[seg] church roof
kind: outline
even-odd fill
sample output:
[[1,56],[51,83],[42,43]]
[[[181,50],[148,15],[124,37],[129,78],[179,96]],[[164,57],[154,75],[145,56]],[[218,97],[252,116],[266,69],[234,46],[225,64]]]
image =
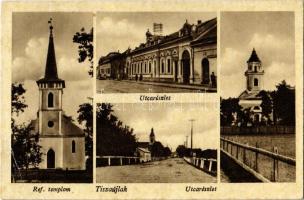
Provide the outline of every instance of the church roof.
[[258,95],[259,93],[259,91],[250,91],[250,92],[247,90],[244,91],[240,94],[239,99],[246,100],[260,100],[261,98],[262,97]]
[[[53,27],[54,26],[50,25],[50,31],[48,49],[46,62],[45,73],[44,78],[41,79],[36,82],[64,82],[63,80],[59,79],[57,71],[57,67],[56,60],[54,43],[53,34]],[[50,20],[49,23],[51,23]]]
[[149,142],[137,142],[137,146],[140,148],[149,148]]
[[[61,135],[59,136],[68,137],[81,137],[85,135],[82,129],[81,129],[72,122],[70,117],[66,116],[67,115],[62,114],[61,121]],[[33,133],[38,133],[39,131],[39,126],[38,128],[39,122],[39,120],[37,119],[30,121],[30,124],[33,129]],[[45,133],[43,133],[43,135],[48,135]],[[40,135],[42,135],[41,132]]]
[[252,53],[248,61],[246,62],[261,62],[254,48],[253,49]]

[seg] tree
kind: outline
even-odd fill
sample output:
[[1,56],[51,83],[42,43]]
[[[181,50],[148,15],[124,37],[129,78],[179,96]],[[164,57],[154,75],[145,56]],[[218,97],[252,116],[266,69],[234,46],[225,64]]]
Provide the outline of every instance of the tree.
[[[266,90],[261,90],[263,91],[259,92],[258,97],[259,95],[262,99],[261,107],[262,109],[262,115],[267,118],[267,121],[270,121],[270,114],[272,113],[273,109],[272,100],[270,96],[270,93],[265,91]],[[267,122],[266,123],[267,125]]]
[[276,86],[277,90],[274,92],[273,96],[274,106],[273,104],[274,110],[275,116],[274,116],[276,120],[274,121],[278,121],[279,124],[284,125],[295,125],[295,91],[291,86],[287,84],[285,80],[282,81],[282,82],[277,85]]
[[32,124],[25,124],[17,125],[15,122],[14,116],[18,116],[19,114],[24,112],[24,110],[27,106],[25,103],[25,99],[24,95],[26,91],[23,87],[23,85],[15,83],[16,84],[12,84],[11,93],[12,91],[11,98],[12,96],[11,103],[11,112],[12,116],[11,123],[12,134],[11,138],[12,156],[11,160],[12,162],[12,172],[14,172],[14,166],[19,168],[23,168],[28,169],[30,165],[36,168],[41,161],[42,152],[41,154],[40,150],[41,146],[38,145],[39,139],[39,134],[32,132],[33,128]]
[[79,63],[83,62],[87,59],[90,63],[88,73],[92,78],[93,76],[93,28],[88,32],[87,33],[83,27],[80,31],[81,32],[76,32],[74,36],[73,37],[73,43],[75,43],[79,44],[78,49],[79,58],[78,59]]
[[234,114],[237,114],[238,117],[241,113],[241,108],[242,108],[239,104],[239,99],[237,98],[229,98],[227,99],[221,99],[221,103],[220,107],[221,111],[220,115],[221,119],[221,126],[231,126],[236,120],[234,116]]
[[186,154],[186,150],[187,148],[183,145],[179,145],[176,149],[177,155],[180,157],[184,157]]
[[102,155],[125,156],[134,156],[135,151],[137,146],[136,139],[135,135],[133,134],[134,130],[128,126],[123,124],[113,113],[113,108],[112,110],[113,105],[109,104],[101,103],[103,104],[97,104],[96,112],[96,149],[97,155]]
[[89,103],[85,103],[80,105],[79,104],[79,108],[77,112],[78,113],[78,117],[77,119],[80,124],[84,123],[85,127],[84,131],[86,136],[85,137],[85,147],[86,155],[87,155],[92,158],[93,154],[93,108],[91,104]]

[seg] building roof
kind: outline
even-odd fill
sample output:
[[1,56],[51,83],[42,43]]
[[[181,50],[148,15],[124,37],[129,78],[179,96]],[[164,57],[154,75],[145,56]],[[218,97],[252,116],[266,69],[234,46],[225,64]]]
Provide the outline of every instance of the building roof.
[[140,148],[148,148],[149,146],[149,142],[137,142],[137,146]]
[[148,149],[139,147],[137,148],[140,152],[141,151],[145,153],[151,153]]
[[246,90],[244,91],[240,94],[239,99],[244,100],[260,100],[261,98],[261,96],[259,96],[259,92],[261,91],[250,91]]
[[56,60],[54,43],[53,34],[52,29],[53,31],[53,27],[51,24],[50,29],[49,42],[47,56],[46,62],[45,73],[44,78],[41,79],[37,81],[37,83],[44,82],[63,82],[63,88],[64,86],[64,81],[62,80],[58,77]]
[[[77,126],[71,121],[71,117],[65,116],[67,115],[62,114],[61,121],[61,135],[59,136],[68,137],[82,137],[85,135],[82,129],[81,129]],[[38,133],[39,131],[39,126],[38,128],[39,123],[37,122],[40,120],[36,119],[35,120],[31,120],[30,124],[33,129],[33,133]],[[52,136],[50,133],[49,135],[46,133],[40,133],[40,135],[45,135]],[[58,136],[59,135],[55,135],[53,136]]]
[[248,61],[246,62],[261,62],[254,48],[253,47],[252,53]]

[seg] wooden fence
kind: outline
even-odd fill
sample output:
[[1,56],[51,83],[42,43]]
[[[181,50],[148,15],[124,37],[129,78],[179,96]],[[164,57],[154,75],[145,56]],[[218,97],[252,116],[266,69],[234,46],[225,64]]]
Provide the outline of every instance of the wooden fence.
[[243,144],[233,141],[221,137],[221,151],[247,171],[260,180],[264,182],[295,182],[295,172],[296,160],[292,158],[278,154],[278,150],[275,146],[272,152],[259,148],[250,146],[247,144]]
[[216,176],[217,172],[217,160],[215,159],[198,158],[196,157],[184,157],[184,160],[188,163],[204,171]]
[[265,126],[247,127],[228,126],[221,126],[220,132],[221,130],[221,135],[248,134],[295,134],[295,127],[293,126]]
[[121,165],[136,164],[140,163],[139,157],[117,156],[96,156],[97,162],[97,166],[110,166]]

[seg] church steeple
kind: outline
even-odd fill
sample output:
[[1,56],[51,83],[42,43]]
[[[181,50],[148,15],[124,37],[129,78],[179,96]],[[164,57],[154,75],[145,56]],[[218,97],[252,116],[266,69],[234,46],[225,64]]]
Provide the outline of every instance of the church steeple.
[[262,65],[262,63],[257,54],[254,48],[253,49],[251,55],[248,60],[247,63],[247,71],[246,69],[245,75],[247,79],[247,86],[246,86],[248,91],[254,91],[256,92],[261,90],[262,88],[263,90],[263,79],[264,71]]
[[47,56],[45,72],[45,74],[44,78],[48,80],[54,80],[58,79],[57,68],[55,52],[53,37],[53,33],[52,18],[48,21],[49,25],[50,32],[49,37],[49,42]]
[[152,127],[150,135],[150,144],[154,144],[155,141],[155,137],[154,130]]
[[46,86],[51,87],[55,84],[55,85],[60,87],[65,88],[65,81],[59,78],[58,76],[56,60],[55,52],[55,48],[53,35],[53,31],[52,18],[48,21],[49,27],[49,32],[50,30],[49,37],[49,41],[47,55],[46,63],[45,68],[45,73],[43,78],[37,81],[38,86],[42,83],[46,84]]

